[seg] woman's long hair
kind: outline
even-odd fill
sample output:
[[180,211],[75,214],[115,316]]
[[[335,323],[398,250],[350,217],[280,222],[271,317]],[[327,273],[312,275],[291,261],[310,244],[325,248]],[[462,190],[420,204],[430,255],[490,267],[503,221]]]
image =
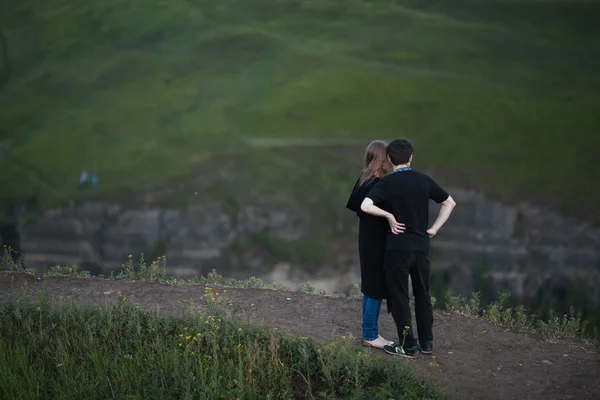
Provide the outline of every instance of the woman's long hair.
[[382,178],[388,173],[388,159],[386,150],[387,144],[383,141],[375,140],[368,145],[365,152],[364,163],[364,167],[359,180],[360,185],[361,185],[375,178]]

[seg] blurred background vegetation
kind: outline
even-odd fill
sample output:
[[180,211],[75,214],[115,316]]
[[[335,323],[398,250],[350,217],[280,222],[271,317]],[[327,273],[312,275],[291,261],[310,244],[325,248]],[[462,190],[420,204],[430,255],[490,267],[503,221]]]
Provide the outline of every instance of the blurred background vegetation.
[[[463,0],[455,2],[394,0],[204,0],[113,0],[97,3],[80,0],[2,1],[0,20],[9,50],[12,76],[0,93],[0,140],[3,144],[0,172],[1,199],[36,198],[46,206],[79,196],[75,182],[81,169],[101,171],[101,192],[154,187],[217,167],[233,157],[246,177],[261,175],[250,181],[262,192],[303,192],[304,184],[328,190],[347,186],[357,173],[362,146],[373,138],[407,136],[416,141],[418,167],[443,166],[451,177],[493,194],[536,200],[570,213],[597,218],[600,187],[595,182],[600,96],[600,27],[594,19],[600,9],[597,1]],[[260,146],[267,139],[358,139],[360,146],[314,156],[314,150],[300,148],[287,153]]]

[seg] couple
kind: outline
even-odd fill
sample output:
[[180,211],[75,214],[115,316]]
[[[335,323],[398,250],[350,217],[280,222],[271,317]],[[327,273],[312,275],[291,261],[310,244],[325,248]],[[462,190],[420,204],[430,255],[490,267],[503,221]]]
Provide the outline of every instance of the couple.
[[[351,194],[346,207],[359,215],[359,256],[360,260],[363,322],[362,321],[363,344],[371,347],[382,348],[386,353],[413,358],[419,351],[425,354],[433,354],[433,313],[429,290],[430,271],[429,242],[447,220],[456,204],[450,195],[426,174],[414,171],[410,167],[413,157],[413,145],[406,139],[396,139],[388,145],[381,141],[374,141],[367,147],[365,155],[365,166]],[[383,298],[387,299],[388,310],[392,315],[398,331],[399,343],[395,344],[378,335],[378,325],[381,303]],[[418,340],[413,335],[408,283],[409,274],[411,278],[414,293]],[[441,211],[432,226],[428,228],[429,199],[442,204]],[[393,173],[387,175],[389,162],[393,165]]]

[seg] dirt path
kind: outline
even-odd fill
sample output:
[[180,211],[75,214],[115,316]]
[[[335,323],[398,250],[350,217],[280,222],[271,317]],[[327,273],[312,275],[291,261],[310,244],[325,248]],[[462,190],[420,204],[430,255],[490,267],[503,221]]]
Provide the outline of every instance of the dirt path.
[[[436,312],[434,332],[436,338],[435,359],[422,355],[415,360],[398,359],[398,362],[410,362],[423,376],[435,376],[442,390],[460,399],[542,399],[546,400],[571,399],[600,399],[600,355],[597,350],[576,343],[552,344],[487,324],[481,321],[446,312]],[[329,338],[333,335],[346,335],[350,332],[360,338],[360,301],[293,292],[258,289],[239,289],[227,288],[228,306],[245,320],[260,323],[272,328],[306,337]],[[111,293],[119,290],[142,308],[173,312],[180,302],[193,301],[202,307],[200,298],[204,292],[203,286],[171,286],[148,283],[65,277],[49,277],[46,281],[49,292],[58,302],[75,298],[84,305],[101,306],[112,298]],[[36,294],[45,287],[44,281],[21,273],[0,272],[0,299],[12,298],[25,293]],[[392,340],[397,339],[391,315],[383,313],[381,317],[381,335]]]

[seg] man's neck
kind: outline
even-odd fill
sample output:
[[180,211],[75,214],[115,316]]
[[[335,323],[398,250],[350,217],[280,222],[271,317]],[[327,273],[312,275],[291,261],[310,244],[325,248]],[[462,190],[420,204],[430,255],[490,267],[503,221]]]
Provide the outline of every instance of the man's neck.
[[398,165],[394,165],[393,168],[394,171],[399,170],[397,169],[408,168],[410,167],[410,163],[406,163],[404,164]]

